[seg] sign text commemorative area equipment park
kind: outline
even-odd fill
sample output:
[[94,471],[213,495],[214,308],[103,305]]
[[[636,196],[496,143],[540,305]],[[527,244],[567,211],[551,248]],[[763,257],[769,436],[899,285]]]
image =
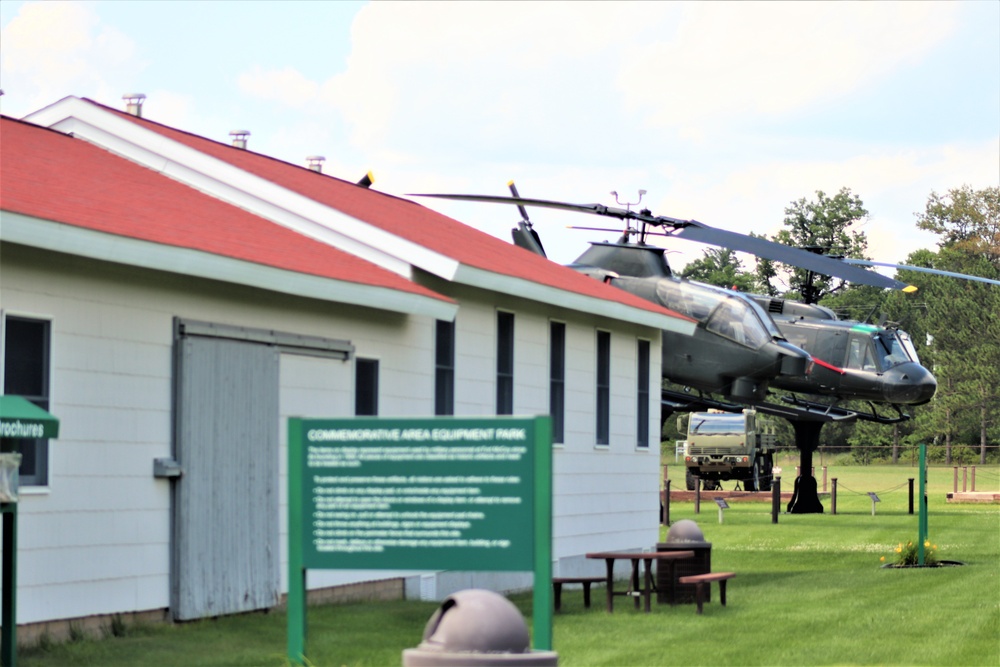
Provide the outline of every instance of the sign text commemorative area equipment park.
[[551,643],[551,433],[550,418],[481,418],[289,420],[289,659],[304,657],[304,572],[308,569],[531,571],[535,572],[535,648],[551,649]]

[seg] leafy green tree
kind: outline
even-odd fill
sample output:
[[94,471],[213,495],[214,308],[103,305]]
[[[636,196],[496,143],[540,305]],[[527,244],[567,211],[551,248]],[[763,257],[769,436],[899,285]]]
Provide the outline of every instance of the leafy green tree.
[[[858,229],[860,223],[868,218],[868,212],[860,198],[845,187],[831,198],[822,191],[816,191],[816,200],[810,201],[803,198],[793,202],[785,210],[784,222],[785,227],[770,239],[776,242],[824,254],[864,259],[867,246],[866,234]],[[788,297],[801,299],[809,303],[816,303],[826,295],[845,289],[847,281],[817,274],[778,262],[763,261],[758,263],[757,272],[758,280],[768,294],[773,296],[784,293]]]
[[735,251],[725,248],[709,248],[704,251],[703,257],[688,264],[682,272],[682,277],[742,292],[754,292],[756,288],[756,279],[754,274],[744,270],[742,264]]
[[[939,395],[932,404],[933,413],[927,421],[944,437],[950,459],[952,439],[956,437],[978,446],[980,463],[985,463],[988,445],[1000,426],[1000,289],[993,285],[935,275],[903,271],[899,278],[919,286],[927,315],[921,323],[933,340],[927,358],[939,383]],[[939,234],[941,249],[936,253],[922,251],[911,256],[908,263],[1000,280],[1000,188],[994,187],[977,191],[963,185],[943,195],[931,194],[924,212],[918,215],[918,226]]]

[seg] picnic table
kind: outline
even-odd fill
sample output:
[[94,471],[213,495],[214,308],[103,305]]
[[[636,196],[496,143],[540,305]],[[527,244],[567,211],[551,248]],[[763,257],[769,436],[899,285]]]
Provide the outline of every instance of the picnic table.
[[[603,559],[606,563],[607,609],[609,613],[613,612],[613,599],[615,595],[634,597],[636,610],[640,605],[640,597],[644,599],[645,605],[644,612],[650,612],[650,602],[651,592],[656,589],[651,576],[651,565],[654,560],[662,563],[669,568],[670,581],[674,578],[674,561],[691,558],[695,555],[694,551],[671,551],[667,552],[595,552],[586,554],[587,559]],[[614,560],[626,559],[631,561],[631,573],[627,591],[614,592]],[[639,562],[645,563],[643,584],[640,590],[639,571]]]

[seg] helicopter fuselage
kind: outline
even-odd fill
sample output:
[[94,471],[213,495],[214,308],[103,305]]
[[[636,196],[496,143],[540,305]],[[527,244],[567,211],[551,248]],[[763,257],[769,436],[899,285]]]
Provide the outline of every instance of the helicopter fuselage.
[[662,333],[662,365],[664,377],[672,382],[746,402],[762,401],[772,380],[780,376],[804,376],[809,366],[810,356],[784,339],[780,331],[765,311],[753,300],[743,295],[716,287],[673,277],[670,273],[661,248],[631,243],[595,243],[570,267],[694,319],[700,323],[691,336],[666,331]]
[[789,341],[813,355],[814,367],[807,376],[777,378],[774,387],[796,392],[898,405],[920,405],[928,402],[935,394],[937,383],[931,372],[922,366],[906,331],[848,321],[779,315],[774,315],[773,319]]

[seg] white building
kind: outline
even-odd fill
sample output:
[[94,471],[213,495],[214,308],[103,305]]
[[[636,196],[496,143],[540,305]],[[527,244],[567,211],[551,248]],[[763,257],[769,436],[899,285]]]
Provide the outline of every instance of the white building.
[[[110,614],[166,610],[171,618],[184,619],[273,606],[286,590],[285,421],[288,416],[553,414],[557,434],[554,455],[553,556],[557,575],[600,570],[582,554],[601,549],[649,549],[657,540],[660,328],[691,333],[693,322],[410,202],[224,143],[216,143],[78,98],[67,98],[20,121],[3,118],[0,169],[0,331],[3,392],[28,395],[61,419],[60,439],[24,443],[19,532],[17,619],[24,624]],[[408,595],[435,598],[472,585],[506,590],[530,586],[530,574],[310,571],[310,589],[389,580]],[[155,460],[178,462],[182,477],[153,476]]]

